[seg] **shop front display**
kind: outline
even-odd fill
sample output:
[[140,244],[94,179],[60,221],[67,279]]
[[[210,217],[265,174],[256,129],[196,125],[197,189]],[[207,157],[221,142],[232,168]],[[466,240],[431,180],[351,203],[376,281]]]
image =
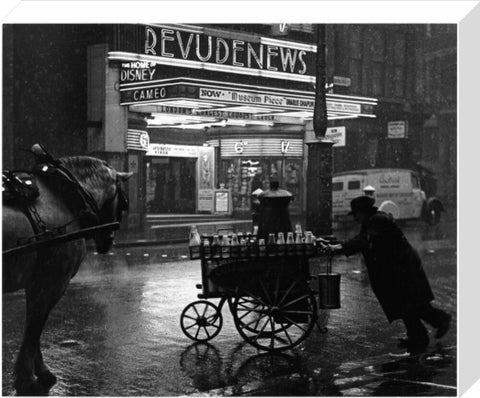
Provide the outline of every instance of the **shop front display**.
[[219,171],[218,175],[219,183],[223,183],[232,192],[233,210],[236,214],[249,213],[251,209],[252,192],[258,189],[265,190],[269,188],[271,181],[278,181],[279,185],[293,194],[294,199],[290,207],[292,213],[297,214],[301,213],[303,196],[302,179],[304,163],[303,154],[303,140],[299,138],[288,138],[281,137],[271,137],[227,138],[217,140],[220,148]]
[[301,212],[302,192],[301,193],[302,159],[255,158],[244,159],[243,158],[221,159],[221,166],[220,177],[226,188],[232,189],[233,210],[237,212],[249,212],[251,209],[251,194],[258,189],[265,190],[269,188],[271,181],[278,181],[280,186],[292,193],[294,199],[291,204],[290,209],[292,213],[297,214]]

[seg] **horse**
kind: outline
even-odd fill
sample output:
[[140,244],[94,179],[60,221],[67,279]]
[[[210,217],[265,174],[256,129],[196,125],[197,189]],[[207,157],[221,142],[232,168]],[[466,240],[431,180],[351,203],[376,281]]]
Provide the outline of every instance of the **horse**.
[[[18,395],[45,395],[57,381],[56,377],[44,363],[40,346],[41,335],[50,312],[64,294],[70,281],[76,274],[86,254],[86,239],[93,238],[98,253],[104,254],[110,250],[114,241],[114,232],[94,228],[94,235],[39,248],[33,251],[3,257],[2,277],[3,281],[3,293],[13,292],[21,289],[25,289],[26,311],[23,337],[14,367],[14,386]],[[87,156],[72,156],[57,159],[58,164],[70,173],[93,201],[98,213],[96,220],[97,225],[121,221],[122,213],[128,210],[128,200],[122,185],[134,173],[129,173],[117,171],[102,160]],[[82,230],[82,223],[78,213],[66,195],[40,173],[36,177],[39,195],[33,203],[37,219],[50,229],[63,226],[68,233]],[[2,221],[3,225],[3,250],[18,247],[19,239],[33,236],[37,232],[25,212],[15,206],[8,206],[4,204]]]

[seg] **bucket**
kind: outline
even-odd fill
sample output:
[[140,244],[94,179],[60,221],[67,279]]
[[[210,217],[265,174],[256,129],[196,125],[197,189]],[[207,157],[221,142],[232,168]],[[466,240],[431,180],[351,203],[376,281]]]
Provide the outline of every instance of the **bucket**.
[[340,283],[341,275],[338,273],[322,273],[317,275],[319,287],[319,298],[318,305],[319,309],[335,309],[340,308]]

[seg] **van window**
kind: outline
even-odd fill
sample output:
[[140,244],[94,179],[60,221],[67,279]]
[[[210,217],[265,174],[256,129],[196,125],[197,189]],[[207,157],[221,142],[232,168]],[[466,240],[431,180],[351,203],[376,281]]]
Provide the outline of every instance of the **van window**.
[[348,181],[348,189],[351,190],[356,190],[360,189],[360,181],[358,180]]
[[420,188],[419,184],[419,180],[417,175],[412,173],[411,176],[412,188],[414,189],[418,189]]
[[332,191],[342,191],[343,189],[343,182],[333,182],[332,185]]

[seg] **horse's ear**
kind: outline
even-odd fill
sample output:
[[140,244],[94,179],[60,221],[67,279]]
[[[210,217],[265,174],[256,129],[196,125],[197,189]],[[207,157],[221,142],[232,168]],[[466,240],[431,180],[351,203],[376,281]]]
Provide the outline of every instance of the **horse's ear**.
[[127,181],[133,174],[133,172],[117,172],[118,177],[123,181]]

